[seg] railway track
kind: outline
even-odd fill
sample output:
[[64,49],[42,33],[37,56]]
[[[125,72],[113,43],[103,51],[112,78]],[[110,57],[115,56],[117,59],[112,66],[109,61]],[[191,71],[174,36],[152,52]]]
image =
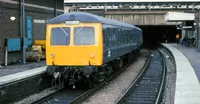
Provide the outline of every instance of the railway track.
[[151,57],[152,55],[151,61],[148,67],[141,72],[141,73],[136,79],[125,93],[117,102],[117,104],[154,104],[158,104],[161,99],[161,95],[164,84],[165,74],[165,60],[163,56],[159,50],[152,50],[151,53],[152,53]]
[[[82,101],[87,98],[95,92],[101,88],[105,85],[112,80],[123,71],[130,65],[134,62],[132,61],[128,63],[124,66],[124,67],[120,69],[116,72],[110,77],[106,80],[102,82],[96,86],[88,90],[89,89],[82,89],[68,90],[64,89],[60,90],[59,91],[49,95],[34,102],[31,104],[46,104],[51,103],[68,104],[73,104],[78,103]],[[143,66],[145,67],[147,66],[150,59],[150,56],[147,60],[146,65]]]

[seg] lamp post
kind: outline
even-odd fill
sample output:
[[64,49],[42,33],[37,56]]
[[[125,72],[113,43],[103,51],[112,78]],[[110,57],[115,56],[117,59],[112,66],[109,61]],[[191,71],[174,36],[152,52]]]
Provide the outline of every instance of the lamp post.
[[23,58],[23,64],[26,64],[26,56],[25,58],[26,54],[25,51],[26,53],[25,40],[25,11],[24,0],[20,0],[20,32],[21,36],[20,34],[22,42],[21,41],[22,46],[21,44],[22,49],[21,47],[22,52],[23,56],[22,54]]
[[200,9],[197,9],[197,14],[196,18],[197,16],[196,20],[197,18],[196,22],[197,20],[196,25],[197,29],[196,27],[197,33],[196,32],[197,40],[197,44],[196,42],[198,50],[200,50],[200,41],[199,36],[200,38],[199,34],[200,36],[200,29],[199,22],[200,16],[199,18],[200,14]]
[[57,14],[57,0],[54,0],[54,15],[56,18]]

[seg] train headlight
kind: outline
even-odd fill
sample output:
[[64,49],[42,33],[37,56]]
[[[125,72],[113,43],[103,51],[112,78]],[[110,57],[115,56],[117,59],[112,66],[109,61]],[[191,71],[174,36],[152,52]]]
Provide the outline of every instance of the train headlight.
[[51,52],[50,56],[52,59],[56,56],[52,53]]
[[90,53],[90,58],[94,58],[95,54],[94,56],[94,53]]

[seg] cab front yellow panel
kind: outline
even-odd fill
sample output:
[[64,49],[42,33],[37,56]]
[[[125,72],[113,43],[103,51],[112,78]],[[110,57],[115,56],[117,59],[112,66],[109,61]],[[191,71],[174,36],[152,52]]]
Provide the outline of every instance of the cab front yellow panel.
[[[89,65],[89,64],[97,66],[102,65],[103,48],[102,43],[102,38],[101,23],[81,23],[77,25],[71,25],[59,24],[57,25],[53,24],[47,25],[46,40],[46,61],[47,65],[53,65],[51,64],[62,66],[80,66]],[[82,26],[94,27],[95,43],[94,45],[74,45],[74,38],[73,33],[74,27],[79,27]],[[50,45],[50,32],[52,27],[68,27],[71,29],[70,32],[70,43],[69,45],[61,46],[57,46],[59,45],[54,46]]]

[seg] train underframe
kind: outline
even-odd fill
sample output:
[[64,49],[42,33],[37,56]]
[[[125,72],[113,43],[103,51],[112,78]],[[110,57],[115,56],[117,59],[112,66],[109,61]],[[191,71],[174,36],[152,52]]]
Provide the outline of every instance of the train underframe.
[[53,77],[52,80],[52,85],[59,84],[64,86],[67,87],[72,86],[70,87],[75,88],[76,83],[81,81],[85,83],[87,83],[88,87],[90,88],[103,81],[107,79],[112,73],[121,68],[128,63],[133,60],[138,53],[139,53],[139,49],[134,51],[133,51],[126,54],[101,66],[90,66],[92,65],[86,66],[48,66],[46,70],[47,74],[51,75]]

